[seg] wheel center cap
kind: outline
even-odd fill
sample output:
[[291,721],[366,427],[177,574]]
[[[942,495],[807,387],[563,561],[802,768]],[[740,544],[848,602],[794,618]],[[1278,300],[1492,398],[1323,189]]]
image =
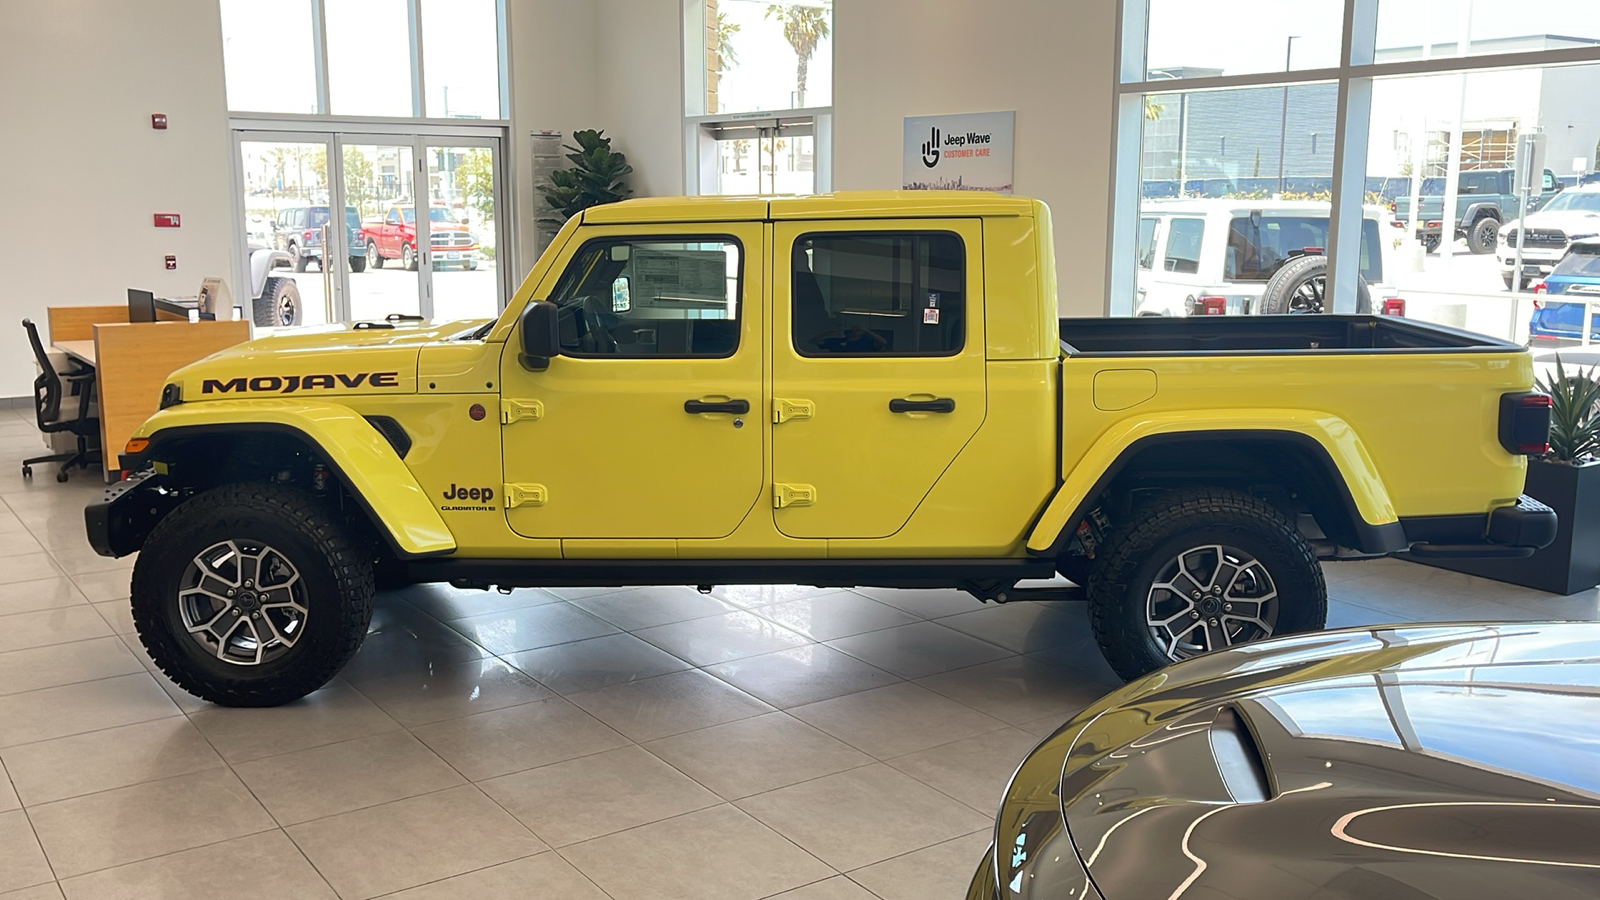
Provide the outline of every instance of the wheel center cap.
[[235,603],[242,609],[246,611],[254,611],[259,605],[258,595],[252,591],[240,591],[235,598]]
[[1197,605],[1199,610],[1203,616],[1210,617],[1214,616],[1221,612],[1222,604],[1220,599],[1214,596],[1205,596]]

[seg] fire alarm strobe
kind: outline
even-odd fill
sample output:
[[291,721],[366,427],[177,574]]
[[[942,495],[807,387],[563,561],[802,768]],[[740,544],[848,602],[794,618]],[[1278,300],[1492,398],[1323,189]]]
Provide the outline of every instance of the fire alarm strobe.
[[156,213],[154,216],[154,227],[160,227],[175,228],[180,227],[181,222],[180,215],[175,213]]
[[168,270],[177,270],[177,260],[175,255],[167,255],[164,257],[165,269]]
[[152,113],[151,118],[152,128],[156,130],[166,130],[168,126],[168,122],[167,115],[163,113]]

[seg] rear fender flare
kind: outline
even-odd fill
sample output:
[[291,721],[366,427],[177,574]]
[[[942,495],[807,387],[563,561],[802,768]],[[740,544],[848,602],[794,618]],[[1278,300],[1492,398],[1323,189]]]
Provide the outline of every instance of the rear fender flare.
[[136,462],[160,458],[161,447],[186,436],[208,433],[273,433],[294,436],[323,459],[371,519],[374,526],[393,552],[405,559],[454,552],[457,543],[428,496],[389,443],[370,422],[348,407],[334,403],[288,400],[253,399],[212,401],[177,405],[156,413],[135,431],[133,437],[151,440]]
[[[1356,432],[1340,417],[1318,411],[1287,409],[1217,410],[1198,420],[1193,413],[1176,412],[1124,419],[1107,430],[1069,472],[1030,533],[1026,548],[1037,555],[1057,550],[1064,530],[1088,513],[1087,507],[1138,451],[1141,443],[1190,435],[1201,440],[1241,438],[1313,443],[1322,449],[1337,475],[1360,524],[1387,534],[1400,528],[1396,510],[1372,459]],[[1387,552],[1404,548],[1403,537],[1387,538]]]

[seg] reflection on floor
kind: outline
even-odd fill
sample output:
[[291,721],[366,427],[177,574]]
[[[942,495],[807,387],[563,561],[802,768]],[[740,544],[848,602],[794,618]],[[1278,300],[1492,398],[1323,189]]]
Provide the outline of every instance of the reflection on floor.
[[[21,411],[0,410],[0,895],[12,898],[402,897],[406,898],[682,898],[958,898],[985,844],[998,794],[1021,755],[1065,718],[1113,685],[1077,604],[982,606],[958,592],[723,588],[706,597],[686,588],[480,593],[425,586],[382,595],[366,647],[337,681],[301,703],[275,710],[221,710],[196,701],[150,670],[125,609],[130,562],[100,559],[84,545],[80,507],[100,489],[91,478],[21,480],[15,466],[39,441]],[[1561,599],[1393,560],[1330,565],[1331,624],[1342,627],[1402,620],[1600,618],[1596,592]]]

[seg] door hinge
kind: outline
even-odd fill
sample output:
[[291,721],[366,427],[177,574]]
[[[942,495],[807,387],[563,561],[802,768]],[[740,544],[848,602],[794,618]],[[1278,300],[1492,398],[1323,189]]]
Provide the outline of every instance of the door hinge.
[[778,424],[793,419],[812,418],[814,414],[814,403],[808,400],[773,399],[773,423]]
[[545,411],[542,402],[537,400],[524,400],[502,399],[501,408],[501,418],[502,424],[508,425],[523,419],[536,420],[541,419]]
[[504,484],[507,509],[522,506],[541,506],[546,503],[548,494],[545,486],[537,484]]
[[800,484],[786,484],[780,483],[774,485],[773,505],[775,509],[791,507],[812,506],[816,499],[816,490],[812,485]]

